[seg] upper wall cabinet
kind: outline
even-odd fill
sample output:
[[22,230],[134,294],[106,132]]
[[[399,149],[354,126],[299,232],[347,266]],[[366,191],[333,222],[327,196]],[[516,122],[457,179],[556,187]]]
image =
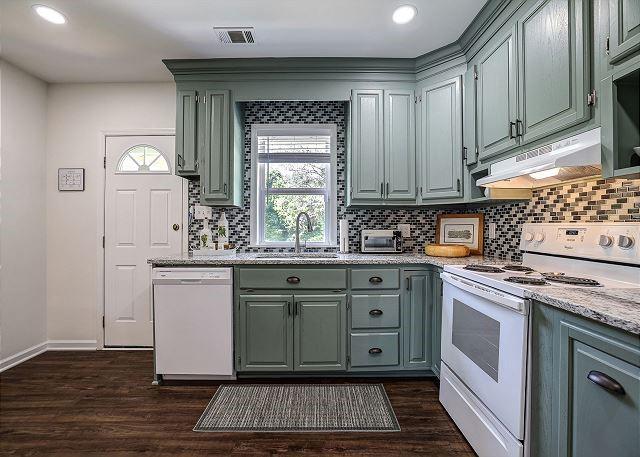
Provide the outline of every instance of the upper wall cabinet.
[[518,144],[518,138],[516,133],[517,111],[517,88],[515,46],[515,30],[510,29],[490,42],[477,60],[475,67],[477,82],[476,124],[479,159],[485,159],[491,157],[514,147]]
[[351,119],[350,195],[352,203],[395,202],[415,202],[415,169],[414,92],[409,90],[352,90]]
[[456,77],[422,89],[421,96],[421,127],[420,168],[421,182],[420,195],[422,200],[457,197],[462,195],[461,179],[462,169],[462,114],[461,77]]
[[609,28],[610,32],[609,41],[609,59],[610,63],[614,63],[631,54],[640,50],[640,2],[637,0],[609,0]]
[[589,89],[589,2],[585,0],[542,0],[534,3],[532,7],[521,16],[517,23],[519,110],[516,129],[522,143],[527,143],[581,122],[589,118],[590,110],[586,101]]
[[198,176],[198,127],[197,123],[198,117],[198,98],[196,90],[177,90],[176,119],[176,174],[183,177]]
[[240,206],[242,202],[242,172],[244,148],[243,140],[244,130],[241,109],[233,103],[230,90],[179,88],[177,92],[176,153],[176,175],[189,178],[201,178],[201,203],[205,205],[220,206]]

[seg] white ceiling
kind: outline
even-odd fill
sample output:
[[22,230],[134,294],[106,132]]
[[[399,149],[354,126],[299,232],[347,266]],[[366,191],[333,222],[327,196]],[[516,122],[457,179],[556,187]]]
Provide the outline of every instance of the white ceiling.
[[[418,16],[408,25],[396,25],[390,18],[397,5],[408,3],[402,0],[28,0],[0,0],[0,55],[17,65],[49,82],[125,82],[171,80],[171,76],[160,60],[167,58],[271,57],[323,56],[344,57],[415,57],[455,41],[462,33],[484,4],[486,0],[409,0],[418,9]],[[221,45],[213,31],[212,26],[254,26],[257,45]],[[68,23],[61,26],[50,24],[35,15],[31,7],[35,2],[56,8],[67,16]]]

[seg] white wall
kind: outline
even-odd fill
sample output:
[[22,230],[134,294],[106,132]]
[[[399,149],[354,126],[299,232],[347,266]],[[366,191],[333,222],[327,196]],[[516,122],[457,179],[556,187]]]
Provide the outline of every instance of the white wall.
[[47,87],[46,83],[26,73],[5,61],[0,60],[0,282],[0,360],[6,361],[19,353],[47,341],[46,328],[46,258],[45,240],[46,218],[45,201],[46,117]]
[[[48,339],[93,342],[98,334],[97,321],[97,306],[103,292],[99,288],[99,256],[101,248],[99,203],[103,197],[102,181],[104,172],[101,153],[100,131],[163,128],[175,128],[175,85],[171,83],[140,83],[136,84],[51,84],[48,92],[46,198],[48,216],[46,224],[47,248],[47,285]],[[85,169],[85,192],[57,192],[57,171],[58,167],[81,167]]]

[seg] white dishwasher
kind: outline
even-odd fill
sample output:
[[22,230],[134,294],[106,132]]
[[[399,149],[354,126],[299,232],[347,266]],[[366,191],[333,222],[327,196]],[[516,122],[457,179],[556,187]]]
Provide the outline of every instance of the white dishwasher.
[[153,289],[154,327],[155,383],[163,379],[184,379],[188,380],[209,379],[235,379],[233,352],[233,272],[231,268],[205,268],[177,267],[175,268],[154,268],[152,276]]

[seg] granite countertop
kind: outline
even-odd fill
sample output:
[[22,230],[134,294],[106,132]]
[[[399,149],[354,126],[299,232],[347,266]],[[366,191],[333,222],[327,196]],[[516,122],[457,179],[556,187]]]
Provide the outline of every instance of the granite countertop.
[[403,265],[432,265],[440,267],[447,265],[464,265],[473,263],[498,264],[504,264],[506,261],[480,256],[473,256],[458,258],[435,257],[414,253],[392,254],[339,254],[335,257],[273,257],[267,258],[259,257],[265,253],[240,253],[230,256],[201,256],[181,255],[152,258],[147,261],[154,266],[173,266],[230,265]]
[[[486,264],[503,265],[506,261],[482,256],[473,256],[458,258],[435,257],[417,253],[391,254],[339,254],[334,258],[307,257],[303,258],[281,257],[265,258],[255,253],[240,253],[233,256],[195,256],[181,255],[152,258],[147,261],[155,267],[172,266],[203,266],[262,265],[431,265],[439,267],[446,265]],[[607,324],[640,336],[640,289],[583,288],[550,286],[540,287],[524,287],[526,298],[530,298],[587,318]]]
[[540,301],[554,307],[601,322],[640,336],[640,288],[597,288],[545,286],[534,288],[526,287],[526,297]]

